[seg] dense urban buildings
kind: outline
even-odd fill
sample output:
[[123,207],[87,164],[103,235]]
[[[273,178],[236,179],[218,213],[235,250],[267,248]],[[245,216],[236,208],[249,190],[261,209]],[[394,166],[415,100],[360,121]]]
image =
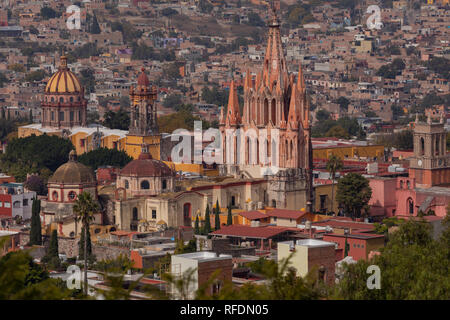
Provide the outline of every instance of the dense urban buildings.
[[[12,0],[0,3],[0,270],[21,284],[13,287],[0,275],[0,299],[31,299],[34,294],[51,299],[85,299],[88,295],[98,299],[375,299],[448,299],[448,265],[450,197],[450,61],[449,32],[450,7],[448,1],[419,0],[379,1],[302,1],[212,0],[164,1],[132,0],[42,1]],[[81,267],[79,289],[65,288],[55,278],[68,282],[68,269]],[[32,283],[18,279],[9,260],[17,257],[17,268],[34,275]],[[381,280],[369,286],[368,273],[374,267],[381,269]]]

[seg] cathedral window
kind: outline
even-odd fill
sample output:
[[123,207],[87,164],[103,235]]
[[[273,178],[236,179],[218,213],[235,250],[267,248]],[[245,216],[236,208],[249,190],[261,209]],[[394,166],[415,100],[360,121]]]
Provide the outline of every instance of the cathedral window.
[[145,189],[143,190],[149,189],[150,186],[148,181],[147,180],[143,180],[141,183],[141,189]]
[[407,200],[408,204],[409,214],[411,214],[411,216],[414,212],[414,203],[412,199],[410,198]]
[[420,141],[420,155],[424,155],[425,151],[425,147],[424,138],[421,138]]
[[71,191],[68,195],[70,201],[74,201],[75,200],[77,196],[75,192]]

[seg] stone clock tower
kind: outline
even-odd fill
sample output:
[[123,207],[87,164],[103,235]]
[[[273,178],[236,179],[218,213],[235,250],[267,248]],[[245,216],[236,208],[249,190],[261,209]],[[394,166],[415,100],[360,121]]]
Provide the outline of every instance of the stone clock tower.
[[444,120],[441,116],[440,123],[433,123],[429,116],[426,123],[419,122],[417,116],[416,119],[414,133],[414,156],[410,161],[410,169],[409,176],[415,179],[417,187],[426,188],[439,185],[450,184],[450,156],[446,151],[446,132],[444,126]]

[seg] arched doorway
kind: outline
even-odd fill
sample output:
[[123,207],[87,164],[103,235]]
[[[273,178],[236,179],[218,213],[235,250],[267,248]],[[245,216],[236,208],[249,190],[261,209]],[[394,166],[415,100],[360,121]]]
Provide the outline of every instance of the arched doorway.
[[414,213],[414,200],[413,202],[412,198],[408,198],[407,202],[408,212],[411,215],[415,214]]
[[132,219],[130,225],[130,230],[133,231],[137,231],[137,227],[139,222],[139,218],[137,206],[132,209]]
[[184,222],[184,226],[192,226],[191,213],[191,204],[189,203],[185,203],[183,206],[183,212]]

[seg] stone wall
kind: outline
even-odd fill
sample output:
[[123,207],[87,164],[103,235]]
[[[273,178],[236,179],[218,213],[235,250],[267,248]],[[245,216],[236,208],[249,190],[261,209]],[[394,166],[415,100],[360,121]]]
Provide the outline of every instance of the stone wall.
[[128,259],[131,256],[130,249],[128,248],[113,246],[102,246],[94,244],[93,243],[92,249],[93,253],[96,257],[97,261],[99,261],[109,259],[115,259],[122,255],[126,256]]

